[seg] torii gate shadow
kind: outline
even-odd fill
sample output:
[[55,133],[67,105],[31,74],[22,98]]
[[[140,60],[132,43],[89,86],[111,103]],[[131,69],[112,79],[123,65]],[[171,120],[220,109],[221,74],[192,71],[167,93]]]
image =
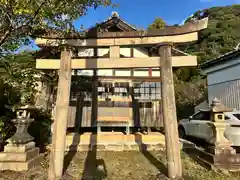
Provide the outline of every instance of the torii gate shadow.
[[75,128],[72,143],[69,147],[69,150],[67,154],[65,155],[64,160],[63,170],[63,174],[65,173],[67,169],[74,157],[78,150],[78,146],[80,143],[80,136],[81,138],[79,131],[81,123],[80,124],[77,120],[78,118],[82,118],[83,108],[84,95],[83,97],[81,93],[77,100],[77,104],[76,109],[77,109],[76,113]]
[[155,157],[148,151],[147,150],[147,145],[143,143],[141,134],[135,134],[135,141],[139,148],[139,151],[145,156],[148,161],[158,169],[160,174],[158,175],[160,179],[160,176],[162,180],[162,178],[166,178],[168,174],[166,173],[168,173],[167,169],[164,164],[160,161],[155,158],[157,157]]
[[[97,159],[97,144],[98,140],[97,138],[98,136],[97,131],[95,131],[91,134],[90,139],[88,151],[84,164],[84,169],[83,174],[81,180],[95,179],[102,180],[102,179],[107,177],[107,171],[105,161],[102,159]],[[91,123],[91,127],[95,126],[98,115],[98,110],[97,87],[96,70],[94,72],[92,94],[92,106]]]
[[97,156],[97,133],[95,132],[93,133],[92,133],[90,138],[89,149],[87,155],[85,159],[84,166],[83,174],[81,180],[88,180],[92,179],[93,180],[97,179],[98,180],[102,180],[107,177],[107,171],[105,161],[102,159],[98,159]]

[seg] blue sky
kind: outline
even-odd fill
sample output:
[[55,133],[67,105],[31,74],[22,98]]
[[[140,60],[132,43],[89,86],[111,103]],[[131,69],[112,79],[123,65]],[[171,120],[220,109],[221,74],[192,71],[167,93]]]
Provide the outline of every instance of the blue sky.
[[[153,22],[156,17],[160,17],[164,19],[169,25],[174,24],[180,24],[188,17],[192,15],[196,11],[208,8],[215,6],[224,6],[234,4],[240,4],[240,0],[111,0],[115,3],[120,5],[116,8],[104,8],[102,7],[95,10],[91,9],[88,12],[86,16],[82,17],[75,21],[75,25],[78,29],[82,25],[86,29],[94,25],[107,19],[111,14],[111,12],[116,11],[118,12],[121,18],[129,23],[134,25],[139,28],[147,28],[149,24]],[[19,49],[20,51],[28,49],[38,49],[33,43],[33,47],[25,46]]]
[[99,8],[96,10],[90,9],[87,15],[78,19],[75,23],[75,25],[78,29],[82,24],[85,29],[97,23],[107,19],[111,14],[112,11],[117,11],[122,19],[123,19],[129,23],[135,25],[139,28],[146,28],[156,17],[160,17],[164,19],[168,24],[180,24],[188,17],[198,10],[200,10],[211,7],[216,6],[222,6],[240,3],[240,0],[113,0],[114,3],[119,4],[119,7],[115,8]]

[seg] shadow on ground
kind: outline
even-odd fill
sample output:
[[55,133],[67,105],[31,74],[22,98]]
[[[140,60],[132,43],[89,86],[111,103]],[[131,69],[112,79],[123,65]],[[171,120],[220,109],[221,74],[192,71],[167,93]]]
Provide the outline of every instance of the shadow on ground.
[[140,151],[149,162],[156,167],[157,170],[158,168],[159,174],[158,173],[157,177],[162,180],[166,179],[166,180],[168,179],[167,176],[168,171],[167,170],[166,166],[149,152],[148,150],[147,152],[147,145],[143,143],[142,138],[140,134],[135,134],[135,141],[138,145]]
[[80,144],[80,134],[77,132],[75,132],[73,138],[72,144],[70,145],[68,153],[66,154],[64,158],[64,162],[63,173],[65,173],[71,162],[76,154],[78,149],[78,145]]
[[102,159],[98,159],[97,156],[97,144],[96,146],[97,139],[97,135],[96,133],[92,133],[90,139],[89,148],[86,159],[85,159],[83,172],[81,180],[101,180],[107,177],[107,171],[105,161]]

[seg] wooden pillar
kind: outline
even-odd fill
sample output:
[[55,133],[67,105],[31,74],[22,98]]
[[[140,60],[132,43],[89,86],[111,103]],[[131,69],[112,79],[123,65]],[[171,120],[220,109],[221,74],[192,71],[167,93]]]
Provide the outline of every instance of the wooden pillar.
[[61,53],[61,58],[59,75],[58,86],[57,98],[56,105],[56,116],[53,128],[52,143],[49,165],[49,170],[48,175],[50,180],[61,179],[62,174],[63,170],[63,166],[64,160],[65,150],[66,132],[68,115],[69,101],[70,94],[71,80],[71,52],[70,50],[65,48]]
[[96,127],[97,124],[98,132],[101,132],[101,127],[99,127],[97,122],[98,114],[98,81],[97,70],[95,69],[93,70],[92,85],[92,104],[91,121],[91,127]]
[[172,59],[171,52],[172,44],[170,43],[162,43],[159,50],[160,55],[160,59],[161,69],[160,67],[161,84],[162,104],[164,128],[165,134],[165,140],[167,157],[168,175],[170,179],[179,178],[183,177],[182,176],[182,167],[180,153],[180,149],[178,133],[177,122],[176,107],[175,100],[174,83],[173,78],[172,63]]
[[[120,47],[118,46],[110,46],[109,51],[110,58],[119,58],[120,56]],[[114,68],[112,71],[113,72],[113,76],[116,76],[116,72]]]
[[[90,126],[91,128],[96,127],[97,127],[97,132],[99,133],[101,132],[101,128],[102,127],[98,126],[97,117],[98,119],[98,74],[99,70],[95,69],[93,69],[92,84],[92,103],[91,108],[92,106],[91,119],[91,126]],[[94,56],[96,57],[100,56],[98,54],[98,48],[94,48]]]

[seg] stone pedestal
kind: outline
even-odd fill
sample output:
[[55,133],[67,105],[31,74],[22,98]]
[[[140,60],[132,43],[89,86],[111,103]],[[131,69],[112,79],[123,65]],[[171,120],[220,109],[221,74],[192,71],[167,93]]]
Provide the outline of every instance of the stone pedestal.
[[35,147],[35,143],[33,142],[31,142],[23,145],[19,145],[9,144],[4,148],[4,152],[1,152],[0,155],[0,170],[5,170],[22,171],[30,169],[33,166],[37,164],[40,164],[38,163],[44,159],[43,155],[40,155],[39,152],[39,148]]
[[233,154],[237,154],[236,153],[235,149],[231,148],[232,144],[229,140],[225,138],[224,134],[227,124],[223,121],[216,121],[211,123],[207,124],[210,126],[211,126],[214,136],[212,139],[211,143],[206,149],[208,152],[213,154],[216,155],[229,153]]
[[17,118],[12,120],[17,129],[16,133],[9,139],[8,140],[9,145],[8,143],[4,148],[4,152],[0,152],[0,170],[7,170],[20,171],[27,170],[37,163],[43,159],[43,155],[39,155],[39,148],[35,148],[35,144],[33,141],[34,137],[30,136],[27,130],[33,119],[30,118],[30,111],[34,109],[33,107],[26,106],[18,109],[17,114]]

